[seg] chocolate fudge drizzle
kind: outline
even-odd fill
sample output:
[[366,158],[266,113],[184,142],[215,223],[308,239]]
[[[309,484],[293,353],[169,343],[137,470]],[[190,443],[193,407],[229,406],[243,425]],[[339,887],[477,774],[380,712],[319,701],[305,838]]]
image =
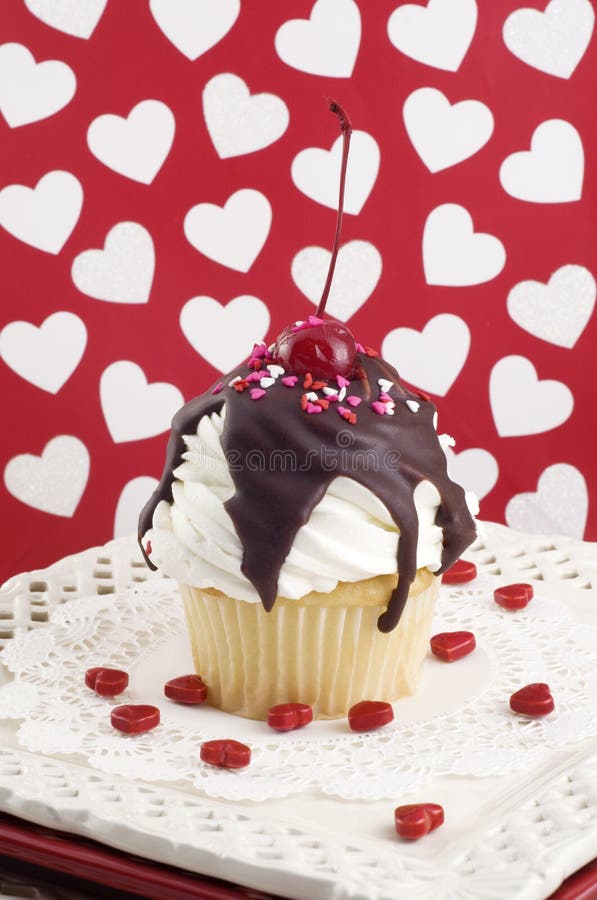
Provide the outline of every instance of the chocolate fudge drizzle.
[[[397,625],[417,570],[418,519],[413,492],[422,480],[433,482],[442,499],[434,522],[444,530],[440,574],[454,562],[475,537],[475,525],[467,507],[463,489],[448,478],[446,458],[432,424],[437,407],[424,395],[408,391],[400,382],[397,371],[385,361],[366,353],[358,352],[348,393],[360,399],[357,421],[348,424],[332,407],[318,415],[310,415],[301,408],[301,380],[292,388],[278,380],[256,401],[248,389],[236,390],[230,382],[239,376],[242,380],[254,371],[246,362],[224,377],[222,383],[184,406],[174,417],[164,470],[158,486],[140,515],[137,539],[149,568],[155,569],[142,541],[151,527],[155,508],[162,501],[172,502],[172,484],[187,447],[183,436],[195,434],[202,418],[227,408],[221,441],[236,492],[225,504],[243,548],[241,571],[255,587],[267,612],[271,610],[278,595],[279,573],[298,533],[337,476],[348,476],[373,492],[385,505],[400,531],[397,556],[398,583],[377,625],[382,632],[389,632]],[[329,271],[316,316],[324,313],[338,251],[351,126],[349,118],[338,104],[329,100],[330,109],[340,120],[344,141],[341,167],[337,224]],[[371,405],[380,396],[380,380],[392,383],[382,391],[395,402],[394,415],[378,414]],[[280,463],[290,455],[289,471]]]
[[[418,519],[413,494],[417,485],[426,478],[438,488],[441,499],[435,522],[443,529],[443,545],[440,574],[454,562],[475,537],[475,526],[465,501],[463,489],[448,478],[446,458],[433,427],[435,404],[401,385],[396,370],[385,361],[359,354],[357,364],[358,377],[351,382],[348,392],[362,399],[357,423],[350,427],[332,408],[320,415],[307,415],[301,408],[301,383],[292,389],[277,381],[259,401],[252,400],[249,389],[241,392],[225,386],[219,394],[207,393],[189,402],[174,416],[163,475],[156,490],[140,514],[138,537],[148,567],[155,569],[143,546],[143,537],[152,526],[153,513],[160,500],[172,501],[173,474],[187,448],[182,435],[194,435],[202,417],[226,409],[221,444],[228,460],[235,493],[225,504],[243,547],[242,572],[255,587],[266,610],[271,610],[276,599],[279,573],[300,528],[305,524],[335,477],[346,475],[372,491],[385,505],[400,531],[397,558],[399,581],[377,626],[386,633],[396,627],[417,571]],[[395,415],[379,415],[369,406],[379,393],[378,378],[393,382],[389,393],[395,401]],[[292,452],[292,471],[283,470],[275,451]],[[224,378],[224,383],[253,371],[243,364]],[[413,413],[405,401],[417,401],[420,409]]]

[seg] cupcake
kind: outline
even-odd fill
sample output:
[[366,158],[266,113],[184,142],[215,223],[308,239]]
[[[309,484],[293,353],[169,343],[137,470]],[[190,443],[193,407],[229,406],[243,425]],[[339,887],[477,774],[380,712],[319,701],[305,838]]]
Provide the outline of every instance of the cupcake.
[[270,706],[288,702],[309,703],[318,719],[345,716],[350,706],[363,699],[395,700],[415,691],[426,650],[441,575],[474,539],[475,527],[464,490],[448,478],[445,448],[452,440],[436,433],[436,406],[426,394],[406,388],[393,367],[356,341],[345,324],[324,316],[338,247],[351,123],[340,108],[332,103],[343,128],[344,148],[336,239],[324,292],[316,315],[287,327],[272,346],[256,345],[243,363],[181,409],[174,418],[162,480],[139,516],[139,541],[147,563],[176,579],[180,586],[196,669],[208,686],[208,701],[215,707],[249,718],[265,719]]

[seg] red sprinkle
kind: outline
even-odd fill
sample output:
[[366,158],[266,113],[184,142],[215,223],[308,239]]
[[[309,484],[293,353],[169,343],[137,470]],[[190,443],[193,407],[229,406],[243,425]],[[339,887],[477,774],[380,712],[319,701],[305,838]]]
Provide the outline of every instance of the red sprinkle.
[[368,357],[378,358],[380,354],[372,348],[365,346],[365,352]]
[[275,730],[281,732],[288,731],[303,727],[313,721],[313,712],[312,707],[306,704],[298,703],[288,703],[274,706],[269,709],[267,721],[269,726]]
[[444,811],[441,805],[432,803],[423,803],[421,804],[413,804],[397,807],[394,812],[395,826],[398,835],[405,840],[417,840],[444,824]]
[[304,389],[310,389],[313,384],[313,378],[311,374],[312,373],[307,373],[304,379],[303,385]]
[[323,388],[328,386],[326,381],[314,381],[310,387],[311,391],[317,391],[323,389]]
[[158,708],[152,705],[138,704],[129,704],[116,707],[111,711],[111,723],[113,727],[122,732],[129,734],[138,734],[152,729],[160,723],[160,712]]
[[258,371],[262,369],[262,360],[258,358],[254,358],[249,361],[249,366],[255,370]]
[[442,576],[442,582],[445,584],[459,584],[468,582],[474,580],[477,576],[477,571],[476,566],[473,562],[462,559],[458,559]]
[[509,703],[511,708],[514,712],[533,717],[540,717],[548,714],[553,711],[555,706],[553,698],[548,685],[544,683],[532,683],[522,688],[511,695]]
[[314,403],[322,408],[322,409],[327,410],[329,407],[329,401],[326,399],[318,398],[318,399],[314,401]]
[[242,768],[249,765],[251,758],[251,749],[246,745],[231,739],[226,739],[222,740],[213,740],[205,742],[201,745],[200,754],[201,760],[211,765],[226,768]]
[[349,711],[348,716],[349,725],[351,730],[359,732],[374,730],[387,724],[393,720],[394,714],[391,704],[384,701],[370,701],[366,700],[353,705]]
[[306,393],[304,393],[301,398],[301,406],[302,410],[306,410],[309,403],[309,401]]
[[245,379],[241,379],[233,384],[233,387],[235,391],[240,392],[244,391],[247,386],[248,388],[248,383]]
[[111,668],[101,667],[96,667],[88,670],[85,674],[85,684],[91,689],[101,696],[113,697],[123,692],[127,687],[129,683],[129,675],[124,671]]
[[533,597],[534,593],[532,585],[525,583],[517,583],[500,587],[494,590],[494,599],[497,604],[508,610],[518,610],[526,607]]
[[207,687],[198,674],[191,674],[177,677],[168,681],[164,686],[164,693],[167,698],[177,702],[192,705],[197,705],[203,703],[207,696]]
[[446,662],[450,662],[455,661],[471,653],[476,648],[476,642],[474,634],[468,631],[457,631],[453,632],[446,632],[435,635],[430,639],[430,644],[433,654]]

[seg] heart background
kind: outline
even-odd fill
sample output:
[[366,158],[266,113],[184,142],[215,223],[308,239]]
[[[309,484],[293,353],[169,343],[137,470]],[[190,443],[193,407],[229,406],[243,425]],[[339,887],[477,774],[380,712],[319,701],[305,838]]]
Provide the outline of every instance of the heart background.
[[[595,228],[597,54],[591,0],[418,1],[293,0],[280,4],[229,0],[128,0],[66,5],[62,0],[3,0],[0,18],[0,162],[0,392],[3,424],[0,463],[3,530],[0,579],[124,533],[162,468],[170,409],[180,395],[189,400],[218,378],[227,343],[204,334],[201,325],[230,329],[230,344],[249,347],[256,328],[271,342],[285,325],[312,312],[323,250],[330,248],[336,217],[328,203],[338,129],[323,100],[330,94],[346,107],[367,148],[353,188],[354,210],[344,218],[342,245],[352,244],[335,301],[360,341],[383,350],[408,382],[410,365],[420,387],[437,391],[440,429],[457,437],[450,471],[482,492],[481,516],[532,530],[554,530],[597,540],[597,428],[594,410],[597,248]],[[226,248],[195,210],[203,203],[222,208],[240,190],[264,208],[256,235],[248,208],[220,230],[237,242]],[[75,322],[80,341],[62,363],[48,355],[47,372],[26,354],[40,352],[49,333],[13,327],[19,321],[38,328],[58,312],[52,327]],[[24,45],[37,64],[55,59],[69,68],[77,81],[72,98],[61,79],[40,77],[24,52],[1,52],[4,45]],[[419,102],[408,132],[402,111],[409,96],[429,88],[442,115],[426,120],[426,105]],[[34,195],[6,188],[19,184],[31,190],[50,172],[70,173]],[[484,121],[456,106],[471,99],[485,106]],[[440,206],[445,215],[432,217],[423,262],[423,236],[429,216]],[[543,308],[561,325],[559,332],[541,322]],[[471,129],[457,138],[439,127]],[[541,390],[540,382],[558,382],[562,388]],[[540,289],[565,266],[567,275]],[[538,15],[510,17],[525,7]],[[304,182],[304,159],[314,167]],[[201,296],[212,303],[186,305]]]

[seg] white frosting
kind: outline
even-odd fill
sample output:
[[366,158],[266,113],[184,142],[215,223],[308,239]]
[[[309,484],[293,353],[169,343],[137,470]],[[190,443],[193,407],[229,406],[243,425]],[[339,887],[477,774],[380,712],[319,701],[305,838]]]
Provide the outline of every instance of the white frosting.
[[[226,410],[200,419],[196,435],[184,436],[187,449],[180,464],[174,472],[173,503],[161,501],[154,512],[152,528],[145,536],[152,544],[151,559],[160,569],[181,582],[203,588],[211,587],[240,600],[257,603],[260,599],[254,587],[241,572],[242,545],[223,503],[234,494],[234,486],[220,441]],[[386,507],[371,491],[350,478],[342,476],[335,479],[298,534],[280,572],[277,594],[290,599],[297,599],[312,591],[331,592],[340,581],[356,581],[377,575],[396,573],[399,532]],[[417,565],[435,571],[440,567],[443,533],[434,523],[441,496],[431,482],[423,481],[416,488],[414,496],[419,522]],[[479,511],[475,495],[467,494],[467,502],[473,515]],[[439,440],[443,448],[455,444],[448,435],[440,435]]]

